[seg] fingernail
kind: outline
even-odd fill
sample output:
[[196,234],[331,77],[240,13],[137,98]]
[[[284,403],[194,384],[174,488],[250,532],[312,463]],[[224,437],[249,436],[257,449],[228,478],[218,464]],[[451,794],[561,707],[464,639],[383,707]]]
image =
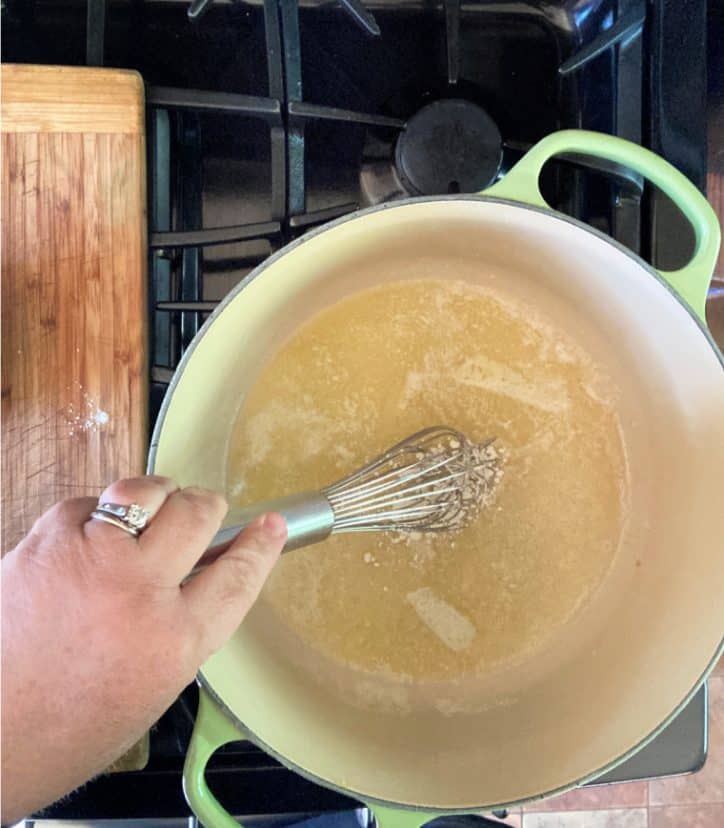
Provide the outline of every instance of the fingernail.
[[266,514],[261,517],[260,526],[266,533],[275,538],[285,537],[287,534],[287,525],[285,520],[280,514],[271,512]]

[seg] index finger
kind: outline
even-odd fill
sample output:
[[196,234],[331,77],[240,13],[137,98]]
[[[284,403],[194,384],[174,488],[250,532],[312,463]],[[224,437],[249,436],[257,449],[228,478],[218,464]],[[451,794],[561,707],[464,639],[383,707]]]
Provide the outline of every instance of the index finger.
[[209,545],[220,527],[228,508],[226,501],[222,496],[209,490],[193,487],[189,487],[177,491],[168,496],[156,515],[137,540],[144,555],[152,556],[160,576],[164,582],[177,585],[186,577]]

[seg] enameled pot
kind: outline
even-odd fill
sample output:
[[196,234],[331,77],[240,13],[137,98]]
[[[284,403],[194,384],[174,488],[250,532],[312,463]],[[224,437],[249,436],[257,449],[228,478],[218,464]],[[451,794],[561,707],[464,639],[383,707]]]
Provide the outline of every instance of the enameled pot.
[[[621,388],[620,415],[630,470],[631,516],[611,571],[593,599],[538,660],[482,684],[476,713],[396,715],[359,709],[296,671],[265,639],[264,613],[255,609],[228,644],[202,667],[200,707],[183,780],[193,812],[208,826],[236,825],[207,788],[203,772],[210,755],[224,742],[248,738],[302,775],[368,803],[382,824],[417,826],[442,813],[490,810],[565,791],[611,769],[650,741],[694,695],[723,650],[724,512],[714,495],[724,489],[724,374],[721,355],[705,327],[704,303],[719,244],[719,226],[713,211],[693,185],[666,162],[634,144],[594,133],[566,130],[543,139],[497,184],[484,194],[396,202],[345,217],[307,235],[269,258],[232,292],[209,319],[180,364],[167,395],[154,435],[148,471],[224,492],[227,442],[240,404],[267,359],[296,328],[325,307],[360,289],[401,275],[384,264],[389,251],[408,250],[411,263],[444,258],[454,275],[456,261],[474,262],[481,285],[493,277],[534,302],[537,297],[557,308],[570,333],[591,332]],[[565,152],[601,158],[637,172],[666,192],[693,224],[697,248],[687,268],[663,274],[602,234],[547,207],[537,185],[544,162]],[[368,281],[354,277],[361,261]]]

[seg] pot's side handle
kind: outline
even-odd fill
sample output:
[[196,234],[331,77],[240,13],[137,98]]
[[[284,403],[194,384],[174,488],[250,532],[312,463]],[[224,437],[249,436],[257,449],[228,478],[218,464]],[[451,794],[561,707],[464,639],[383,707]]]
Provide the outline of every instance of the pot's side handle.
[[420,828],[424,825],[432,820],[444,815],[445,814],[418,811],[375,804],[368,804],[367,806],[374,815],[377,824],[377,828]]
[[206,828],[239,828],[239,824],[235,818],[225,810],[208,788],[205,777],[206,765],[215,751],[226,743],[247,738],[247,734],[237,728],[212,701],[204,689],[199,687],[199,705],[190,745],[187,754],[183,771],[183,788],[185,797],[192,811]]
[[[193,813],[206,828],[244,828],[219,802],[208,787],[205,777],[207,763],[216,750],[227,743],[248,738],[248,734],[234,724],[210,697],[203,687],[199,687],[199,705],[192,735],[183,770],[183,788],[185,797]],[[417,811],[374,804],[368,804],[369,809],[374,813],[378,828],[419,828],[442,814]]]
[[624,139],[598,133],[580,130],[568,130],[554,133],[542,139],[497,183],[485,191],[485,195],[509,199],[536,206],[549,207],[540,192],[539,177],[544,164],[554,156],[566,153],[577,153],[605,159],[625,166],[640,174],[658,187],[676,204],[692,225],[696,240],[694,255],[688,265],[676,271],[660,271],[662,277],[680,297],[684,299],[701,319],[705,322],[705,300],[718,253],[720,241],[720,229],[716,214],[699,190],[681,173],[669,163],[650,151]]

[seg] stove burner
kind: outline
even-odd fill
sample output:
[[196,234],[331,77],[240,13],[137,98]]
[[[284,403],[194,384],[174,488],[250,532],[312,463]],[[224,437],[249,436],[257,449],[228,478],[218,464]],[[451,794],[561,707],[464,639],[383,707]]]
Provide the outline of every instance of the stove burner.
[[480,191],[494,181],[500,166],[502,154],[502,138],[497,126],[487,113],[479,106],[469,101],[458,99],[441,99],[426,105],[412,116],[398,139],[395,152],[395,164],[404,188],[415,194],[428,195],[451,193],[470,193]]

